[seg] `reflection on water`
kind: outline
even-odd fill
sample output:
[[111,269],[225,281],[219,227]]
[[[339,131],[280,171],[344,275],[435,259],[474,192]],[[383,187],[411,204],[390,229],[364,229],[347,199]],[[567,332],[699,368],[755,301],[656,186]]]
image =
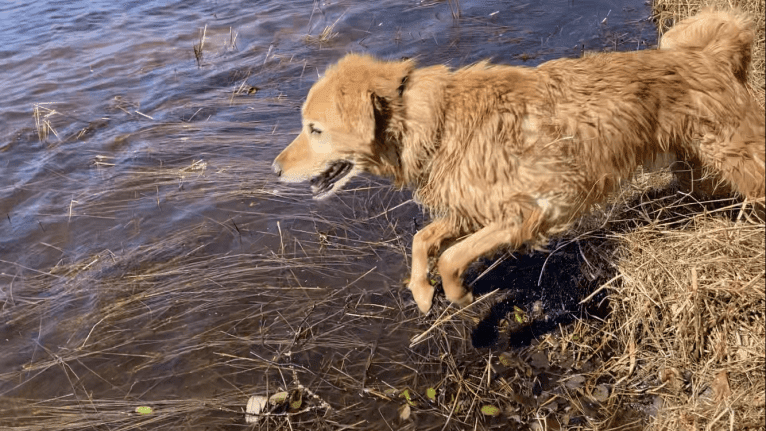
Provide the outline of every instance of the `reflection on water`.
[[[640,50],[655,43],[648,7],[643,1],[548,1],[525,3],[460,1],[462,18],[454,20],[447,1],[226,2],[187,0],[130,2],[100,1],[40,2],[6,2],[0,5],[0,63],[2,67],[0,114],[0,283],[4,300],[0,394],[43,399],[86,391],[98,398],[171,397],[181,388],[194,388],[200,395],[232,390],[232,385],[270,385],[258,377],[232,378],[230,366],[238,367],[212,347],[195,347],[192,342],[220,337],[255,337],[283,346],[263,348],[259,354],[272,357],[289,341],[291,324],[263,309],[286,298],[296,303],[293,315],[313,302],[321,315],[305,313],[307,321],[323,322],[344,304],[345,291],[333,302],[314,291],[279,293],[281,288],[343,285],[365,298],[369,313],[386,321],[367,320],[350,338],[378,337],[394,351],[401,351],[411,334],[399,324],[408,318],[392,310],[397,301],[411,301],[399,283],[406,275],[409,238],[424,218],[405,193],[391,192],[384,183],[358,180],[356,190],[327,203],[311,202],[305,189],[275,184],[268,164],[298,130],[301,99],[325,67],[348,51],[369,52],[386,58],[413,57],[423,64],[445,63],[455,67],[488,58],[501,63],[532,66],[559,56],[578,56],[584,50]],[[320,342],[298,350],[305,365],[316,359]],[[312,329],[330,331],[345,317],[336,316]],[[391,364],[380,375],[394,375],[401,371]],[[337,345],[321,354],[343,356]],[[250,338],[238,355],[248,357]],[[176,294],[162,288],[179,282]],[[65,373],[56,363],[73,363]],[[254,294],[270,285],[272,294]],[[87,352],[93,363],[79,359]]]

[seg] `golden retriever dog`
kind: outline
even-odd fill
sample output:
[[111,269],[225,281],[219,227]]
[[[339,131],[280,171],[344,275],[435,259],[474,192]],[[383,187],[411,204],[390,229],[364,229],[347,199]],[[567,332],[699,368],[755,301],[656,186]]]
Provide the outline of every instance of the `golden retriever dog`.
[[549,61],[535,68],[494,65],[483,62],[455,70],[442,65],[418,68],[412,60],[382,61],[367,55],[349,54],[332,66],[310,90],[302,109],[303,127],[298,137],[274,160],[273,169],[284,182],[309,181],[316,199],[324,199],[338,191],[356,174],[365,172],[393,179],[396,186],[413,188],[417,200],[431,212],[433,221],[413,236],[410,289],[421,312],[428,313],[435,293],[428,276],[429,257],[437,254],[443,244],[451,244],[438,258],[437,265],[447,299],[463,307],[474,300],[462,285],[461,275],[471,262],[505,245],[514,248],[564,230],[594,203],[601,201],[644,162],[665,151],[698,162],[742,196],[756,200],[764,198],[764,114],[744,85],[754,34],[750,20],[735,13],[707,11],[680,23],[664,35],[659,49],[597,55]]

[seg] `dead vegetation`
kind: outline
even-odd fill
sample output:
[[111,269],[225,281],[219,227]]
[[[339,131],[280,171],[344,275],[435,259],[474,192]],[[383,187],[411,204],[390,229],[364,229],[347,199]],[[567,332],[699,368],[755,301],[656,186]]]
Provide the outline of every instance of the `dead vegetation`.
[[623,353],[609,361],[609,372],[621,377],[625,388],[647,388],[662,400],[651,429],[761,429],[764,425],[764,398],[766,375],[764,352],[764,316],[766,304],[764,300],[764,224],[739,223],[706,215],[690,216],[681,229],[660,225],[646,226],[623,235],[624,255],[619,264],[623,283],[614,295],[614,310],[610,329],[625,347]]
[[201,67],[203,59],[204,51],[204,47],[207,30],[207,24],[204,28],[200,30],[200,37],[199,42],[193,46],[193,50],[198,67]]
[[312,44],[320,46],[320,47],[329,43],[338,36],[339,33],[335,31],[336,26],[341,19],[345,16],[345,12],[338,17],[332,24],[326,25],[318,35],[311,35],[312,21],[317,10],[325,17],[325,14],[319,6],[318,1],[314,1],[313,7],[311,15],[309,19],[308,29],[307,33],[304,37],[304,41],[308,44]]
[[[766,369],[765,329],[766,289],[764,278],[764,224],[756,216],[747,220],[747,210],[742,211],[734,205],[729,217],[703,212],[686,216],[677,224],[652,223],[622,234],[623,255],[618,264],[622,281],[612,295],[613,311],[608,331],[613,331],[621,346],[618,354],[608,362],[610,374],[618,376],[629,394],[654,393],[661,401],[647,428],[661,430],[694,429],[766,429],[766,406],[764,400]],[[722,8],[734,6],[749,13],[755,21],[757,31],[749,77],[750,88],[760,104],[764,105],[764,4],[763,0],[726,2],[685,2],[657,0],[654,6],[660,32],[706,5]]]
[[58,138],[59,138],[58,134],[51,123],[50,118],[59,114],[55,109],[48,107],[54,105],[51,103],[42,103],[38,104],[35,104],[33,110],[33,115],[37,132],[38,138],[41,143],[46,142],[50,133],[52,133]]

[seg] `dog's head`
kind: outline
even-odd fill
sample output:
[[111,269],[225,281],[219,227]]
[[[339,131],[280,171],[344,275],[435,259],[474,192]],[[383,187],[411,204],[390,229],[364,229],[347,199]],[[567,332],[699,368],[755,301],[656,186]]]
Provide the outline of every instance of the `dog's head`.
[[328,69],[323,77],[312,87],[302,108],[303,126],[301,133],[294,140],[274,161],[273,168],[283,182],[310,182],[315,199],[324,199],[339,190],[355,175],[364,171],[379,175],[395,175],[399,164],[399,155],[390,128],[392,118],[402,113],[402,95],[409,75],[414,66],[410,60],[390,62],[376,60],[369,56],[349,54],[334,66]]

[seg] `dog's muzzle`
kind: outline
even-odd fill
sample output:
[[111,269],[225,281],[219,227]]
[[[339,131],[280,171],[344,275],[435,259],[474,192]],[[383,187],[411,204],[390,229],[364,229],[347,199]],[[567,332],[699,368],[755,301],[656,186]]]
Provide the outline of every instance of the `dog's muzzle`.
[[272,169],[275,174],[279,177],[282,175],[282,169],[279,163],[280,162],[274,161],[272,165]]

